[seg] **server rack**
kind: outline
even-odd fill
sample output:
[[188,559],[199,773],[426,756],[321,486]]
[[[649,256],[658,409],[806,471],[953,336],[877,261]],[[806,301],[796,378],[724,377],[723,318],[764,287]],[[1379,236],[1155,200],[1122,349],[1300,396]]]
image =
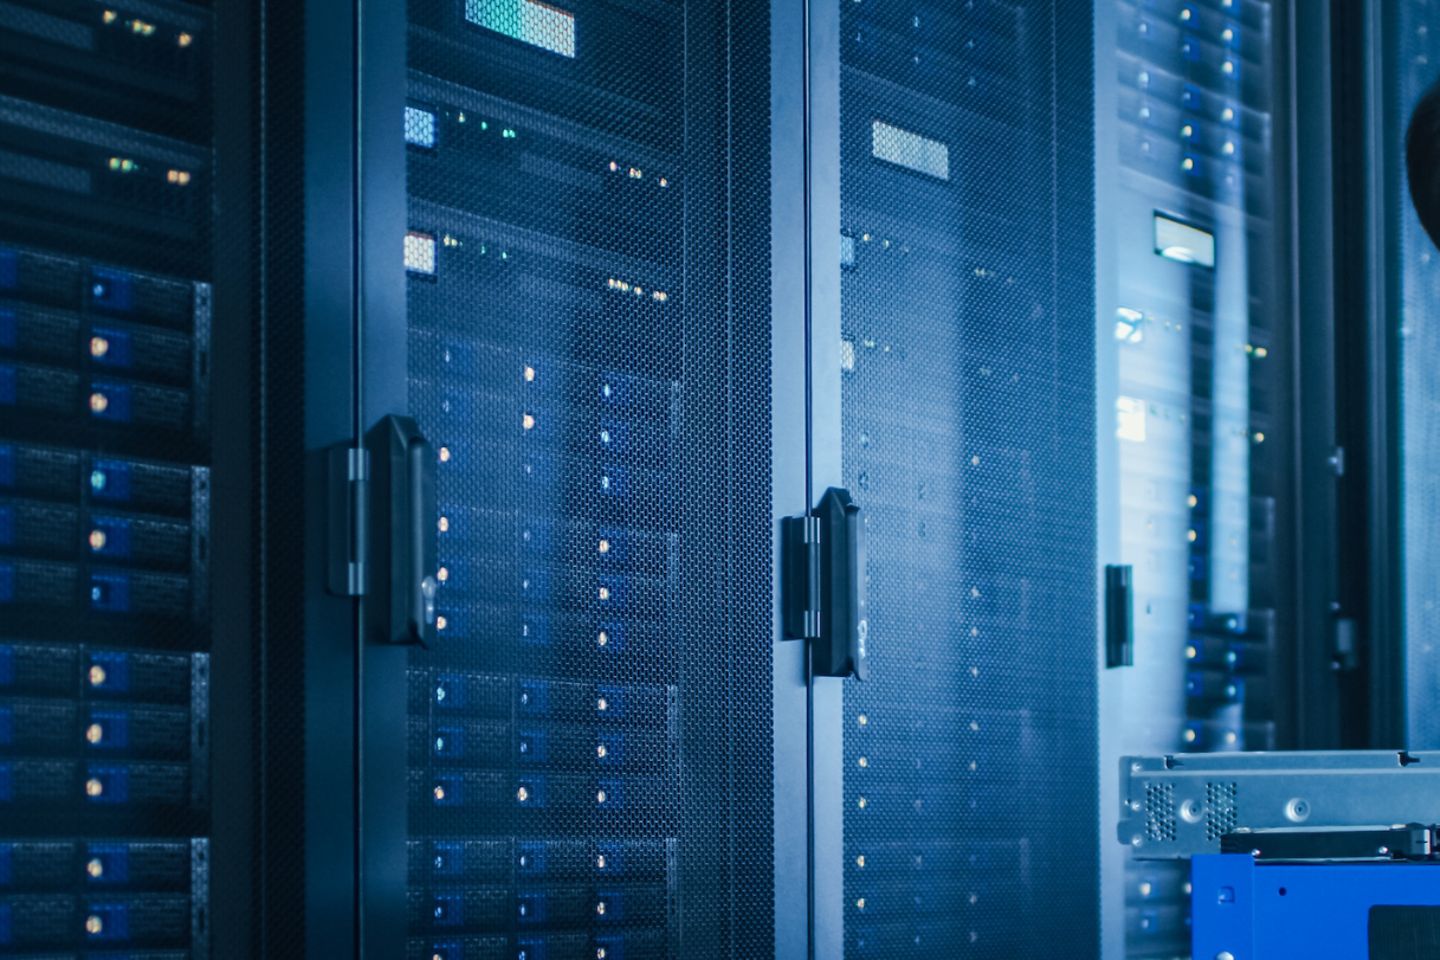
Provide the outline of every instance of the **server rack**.
[[[1112,701],[1101,737],[1124,747],[1101,767],[1108,776],[1120,753],[1275,749],[1285,701],[1287,634],[1293,621],[1287,533],[1294,508],[1290,369],[1293,362],[1288,315],[1288,144],[1283,107],[1288,95],[1285,10],[1279,4],[1220,1],[1105,5],[1099,24],[1097,67],[1105,76],[1095,112],[1110,150],[1100,158],[1101,203],[1100,392],[1102,551],[1106,561],[1134,567],[1134,665],[1106,686]],[[1187,864],[1126,863],[1123,868],[1124,905],[1106,913],[1114,951],[1122,925],[1125,954],[1140,957],[1179,956],[1189,952]]]
[[829,485],[847,487],[860,505],[866,536],[869,681],[815,679],[816,955],[883,958],[933,950],[960,956],[1049,956],[1061,929],[1078,955],[1097,950],[1095,807],[1093,509],[1091,178],[1093,156],[1090,6],[1063,2],[879,5],[846,3],[812,9],[812,29],[830,31],[833,73],[818,96],[826,126],[813,132],[818,206],[834,211],[815,218],[811,340],[813,497]]
[[[1285,631],[1283,470],[1259,458],[1286,434],[1285,382],[1255,373],[1284,354],[1283,298],[1259,279],[1274,264],[1283,202],[1263,186],[1278,154],[1275,9],[1256,2],[1102,6],[1102,76],[1090,76],[1092,7],[1063,0],[888,9],[838,2],[799,11],[627,0],[311,3],[251,16],[183,1],[50,5],[14,0],[0,10],[0,634],[0,951],[145,949],[166,959],[246,950],[251,919],[262,951],[462,957],[902,955],[942,943],[976,955],[1048,956],[1054,935],[1018,921],[1043,910],[1080,945],[1093,940],[1095,643],[1090,339],[1092,119],[1125,159],[1112,183],[1100,154],[1102,367],[1113,358],[1116,393],[1184,460],[1182,541],[1165,547],[1175,657],[1150,669],[1164,746],[1259,746],[1274,737],[1273,658]],[[323,596],[327,444],[356,445],[384,413],[410,412],[436,445],[439,637],[429,650],[384,646],[362,600]],[[849,486],[869,516],[875,681],[806,677],[802,645],[778,640],[775,519],[802,512],[830,484]],[[1180,876],[1132,874],[1134,940],[1151,956],[1176,944]],[[249,319],[306,316],[261,329],[256,475],[269,497],[250,525],[249,476],[250,437]],[[1104,264],[1132,256],[1187,279],[1172,291],[1109,286]],[[246,93],[253,27],[262,31],[269,114],[252,129]],[[1214,242],[1216,269],[1153,257],[1156,225],[1179,245]],[[265,600],[250,634],[250,544],[211,529],[255,530]],[[1143,384],[1131,359],[1164,336],[1180,344]],[[1101,503],[1154,464],[1118,455]],[[1234,530],[1207,522],[1220,491],[1251,521]],[[254,166],[266,194],[249,221],[251,134],[269,144]],[[1178,395],[1169,421],[1140,396],[1152,387]],[[1239,125],[1196,106],[1233,94]],[[1141,623],[1140,670],[1166,638]],[[1212,441],[1244,423],[1244,455]],[[1101,441],[1121,423],[1102,390]],[[251,715],[251,669],[269,705]],[[248,865],[251,816],[264,863]],[[1244,366],[1223,354],[1244,334]]]
[[[215,429],[243,422],[244,394],[217,400],[216,386],[246,381],[248,318],[245,298],[220,300],[244,276],[249,234],[231,235],[216,211],[227,203],[243,209],[243,177],[228,189],[216,182],[245,135],[216,132],[216,72],[236,64],[222,45],[248,42],[241,16],[180,2],[34,4],[21,0],[0,10],[0,443],[0,865],[0,953],[48,951],[69,956],[138,950],[159,959],[212,956],[212,844],[215,837],[211,695],[220,663],[227,683],[244,684],[245,640],[221,653],[216,616],[243,633],[247,613],[243,573],[217,604],[211,579],[245,569],[243,540],[216,547],[212,519],[245,520],[245,506],[229,499],[247,451],[218,452]],[[249,888],[244,869],[218,883],[243,904]],[[217,505],[216,469],[227,498]]]
[[[588,0],[565,5],[411,0],[404,18],[372,4],[361,110],[385,136],[361,144],[367,267],[360,387],[364,428],[388,413],[410,413],[434,448],[437,554],[435,640],[429,648],[387,648],[362,623],[362,717],[365,946],[387,956],[638,958],[796,955],[809,892],[803,869],[803,827],[776,821],[776,809],[804,811],[804,674],[776,671],[799,655],[772,645],[776,632],[772,525],[778,477],[794,477],[804,446],[772,447],[777,422],[803,432],[800,398],[776,399],[772,336],[771,77],[781,49],[798,55],[803,22],[757,20],[728,5]],[[778,886],[799,861],[800,887]],[[777,735],[779,716],[798,725]]]

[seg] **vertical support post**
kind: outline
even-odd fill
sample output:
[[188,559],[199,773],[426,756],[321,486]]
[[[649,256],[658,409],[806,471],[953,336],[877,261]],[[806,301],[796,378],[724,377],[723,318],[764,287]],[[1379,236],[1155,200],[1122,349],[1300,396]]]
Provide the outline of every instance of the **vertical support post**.
[[[198,383],[208,371],[206,428],[213,439],[211,469],[193,472],[192,501],[208,504],[208,515],[193,517],[192,553],[208,552],[211,652],[205,670],[209,686],[206,744],[223,743],[226,755],[224,763],[207,763],[205,773],[211,812],[211,841],[195,841],[204,860],[210,956],[216,960],[239,960],[260,954],[255,918],[256,785],[259,781],[255,730],[259,704],[255,675],[261,620],[256,614],[258,554],[255,486],[258,475],[253,438],[256,432],[255,348],[257,320],[265,306],[257,290],[257,200],[253,173],[263,133],[257,128],[263,87],[254,54],[261,41],[259,4],[225,4],[214,7],[215,53],[214,116],[228,119],[214,125],[216,212],[213,234],[216,252],[213,284],[196,286],[196,322],[204,318],[209,342],[192,356],[192,374]],[[221,529],[238,535],[214,536]],[[217,310],[223,322],[213,323]]]
[[[357,343],[358,434],[363,436],[388,415],[408,413],[407,289],[402,252],[407,220],[406,158],[403,131],[407,78],[407,3],[390,0],[355,0],[358,6],[356,96]],[[358,933],[361,956],[377,958],[404,957],[407,928],[407,721],[406,672],[409,647],[383,642],[384,632],[367,621],[382,612],[362,599],[357,643],[358,779]],[[390,591],[389,572],[371,569],[371,577],[383,577],[371,594]]]
[[[277,147],[265,176],[276,205],[265,212],[276,223],[275,261],[267,264],[267,284],[277,301],[266,326],[263,362],[277,370],[262,451],[267,463],[268,560],[276,624],[268,640],[266,683],[271,701],[298,697],[300,726],[277,717],[266,724],[274,796],[267,798],[268,870],[266,905],[269,922],[261,952],[294,950],[293,938],[302,936],[306,956],[356,956],[356,900],[355,683],[356,601],[327,594],[326,508],[329,447],[359,443],[355,422],[355,145],[356,0],[313,0],[294,12],[270,8],[270,39],[275,47],[292,42],[285,25],[304,39],[302,48],[284,52],[298,61],[303,103],[280,89],[296,78],[283,75],[272,78],[273,104],[267,105]],[[277,232],[298,217],[304,228],[299,269],[281,258],[297,246]],[[296,456],[304,456],[304,488],[298,497],[280,483],[281,470],[293,470]],[[303,853],[303,877],[298,888],[283,865],[288,846]],[[297,165],[303,170],[303,193],[297,202],[284,182]],[[296,305],[303,309],[302,331],[283,327]],[[294,557],[295,521],[303,522],[303,556]],[[285,357],[298,349],[304,367],[291,371]],[[303,816],[297,821],[287,808],[303,795]],[[300,583],[300,610],[289,609],[294,598],[283,597]],[[285,921],[301,902],[304,926]],[[298,150],[286,172],[278,150]],[[299,400],[304,425],[297,431],[292,407]],[[290,114],[299,108],[304,122],[297,130]],[[299,135],[298,148],[286,138]]]
[[1330,649],[1336,585],[1335,541],[1338,508],[1336,477],[1327,459],[1335,452],[1335,289],[1332,280],[1335,263],[1331,9],[1324,3],[1287,18],[1288,42],[1292,66],[1288,110],[1292,124],[1291,170],[1298,170],[1303,157],[1306,176],[1292,179],[1290,211],[1295,240],[1292,287],[1295,296],[1290,335],[1294,348],[1295,472],[1293,494],[1297,521],[1294,552],[1296,558],[1295,691],[1292,732],[1281,729],[1281,746],[1320,750],[1338,746],[1340,736]]
[[1403,613],[1405,570],[1402,552],[1400,354],[1399,327],[1401,254],[1396,213],[1407,200],[1403,178],[1397,175],[1399,157],[1391,156],[1388,146],[1402,142],[1400,132],[1409,119],[1398,112],[1405,107],[1389,93],[1393,35],[1398,14],[1393,4],[1365,0],[1363,33],[1365,153],[1366,264],[1363,273],[1366,285],[1364,382],[1366,497],[1363,525],[1366,539],[1366,601],[1370,706],[1368,747],[1377,748],[1408,747],[1407,722],[1406,642]]
[[804,960],[809,954],[811,910],[807,643],[787,640],[783,624],[783,544],[780,528],[785,518],[804,514],[809,510],[806,452],[808,398],[806,371],[806,139],[806,5],[775,2],[770,4],[771,26],[771,178],[771,413],[772,524],[775,532],[772,565],[775,575],[773,594],[773,834],[775,873],[775,960]]
[[[842,469],[840,278],[840,3],[820,1],[807,4],[806,129],[806,210],[807,344],[809,397],[808,504],[815,504],[828,487],[845,487]],[[811,857],[813,896],[811,945],[814,958],[838,958],[844,956],[843,861],[843,679],[812,676],[810,681]]]

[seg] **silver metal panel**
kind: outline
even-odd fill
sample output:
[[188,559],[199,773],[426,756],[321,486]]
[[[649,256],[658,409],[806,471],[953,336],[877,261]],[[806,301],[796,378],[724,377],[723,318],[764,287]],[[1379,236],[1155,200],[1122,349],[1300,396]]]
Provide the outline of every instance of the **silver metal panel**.
[[1416,822],[1440,822],[1440,752],[1350,751],[1199,754],[1123,758],[1120,773],[1122,804],[1117,835],[1141,859],[1173,859],[1218,852],[1222,835],[1238,830],[1302,826],[1358,826]]
[[810,502],[806,480],[807,382],[805,371],[807,290],[806,209],[807,166],[805,161],[807,40],[805,10],[798,4],[771,3],[771,125],[770,171],[771,251],[771,472],[772,524],[776,531],[772,556],[772,631],[773,815],[775,960],[804,960],[809,954],[810,931],[809,726],[808,644],[785,638],[782,622],[780,518],[806,513]]
[[[816,505],[827,488],[845,486],[842,461],[843,427],[841,404],[841,270],[835,247],[841,232],[841,3],[823,2],[807,4],[807,86],[806,90],[807,234],[806,241],[808,385],[810,413],[808,446],[809,505]],[[838,958],[845,956],[843,683],[841,678],[811,676],[809,722],[811,849],[811,957]]]
[[[1120,801],[1119,784],[1112,774],[1125,752],[1146,748],[1127,744],[1127,703],[1145,689],[1147,679],[1132,668],[1106,669],[1103,644],[1097,644],[1099,776],[1100,898],[1101,958],[1119,960],[1125,957],[1127,897],[1126,868],[1128,860],[1125,848],[1109,842],[1113,813]],[[1095,422],[1100,425],[1113,419],[1115,397],[1119,395],[1120,355],[1112,324],[1097,321],[1111,315],[1119,301],[1119,225],[1116,214],[1121,187],[1109,163],[1095,163],[1096,405]],[[1120,445],[1113,429],[1097,429],[1096,492],[1097,525],[1096,596],[1103,599],[1096,609],[1096,634],[1100,635],[1104,614],[1103,570],[1106,564],[1125,562],[1122,534],[1123,508],[1114,492],[1120,488]],[[1114,4],[1096,3],[1094,32],[1095,136],[1097,144],[1118,143],[1120,121],[1115,106],[1118,89],[1118,52],[1114,41],[1119,13]]]

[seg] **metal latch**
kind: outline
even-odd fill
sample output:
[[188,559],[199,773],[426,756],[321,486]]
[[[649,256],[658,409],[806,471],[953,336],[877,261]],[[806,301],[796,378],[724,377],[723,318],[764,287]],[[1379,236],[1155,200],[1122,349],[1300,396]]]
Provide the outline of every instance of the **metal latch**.
[[374,583],[365,600],[367,631],[372,640],[383,643],[430,645],[438,630],[437,602],[439,589],[437,561],[436,452],[411,416],[387,415],[366,432],[366,447],[370,454],[370,518],[367,560]]
[[368,546],[368,490],[370,471],[370,454],[365,448],[338,444],[327,450],[327,589],[331,594],[339,596],[363,596],[367,591],[366,553]]
[[1111,564],[1105,566],[1105,633],[1106,665],[1108,669],[1134,666],[1133,567],[1127,564],[1121,565]]

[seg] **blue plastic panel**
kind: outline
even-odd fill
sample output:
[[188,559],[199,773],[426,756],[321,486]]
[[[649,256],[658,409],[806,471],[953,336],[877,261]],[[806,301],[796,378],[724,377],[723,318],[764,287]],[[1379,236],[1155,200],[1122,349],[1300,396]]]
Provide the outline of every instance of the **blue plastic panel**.
[[[1348,864],[1260,865],[1247,855],[1204,855],[1193,858],[1193,957],[1221,957],[1226,951],[1236,960],[1289,960],[1293,958],[1369,958],[1371,908],[1378,905],[1440,905],[1440,864]],[[1415,952],[1404,955],[1418,957],[1430,954]]]

